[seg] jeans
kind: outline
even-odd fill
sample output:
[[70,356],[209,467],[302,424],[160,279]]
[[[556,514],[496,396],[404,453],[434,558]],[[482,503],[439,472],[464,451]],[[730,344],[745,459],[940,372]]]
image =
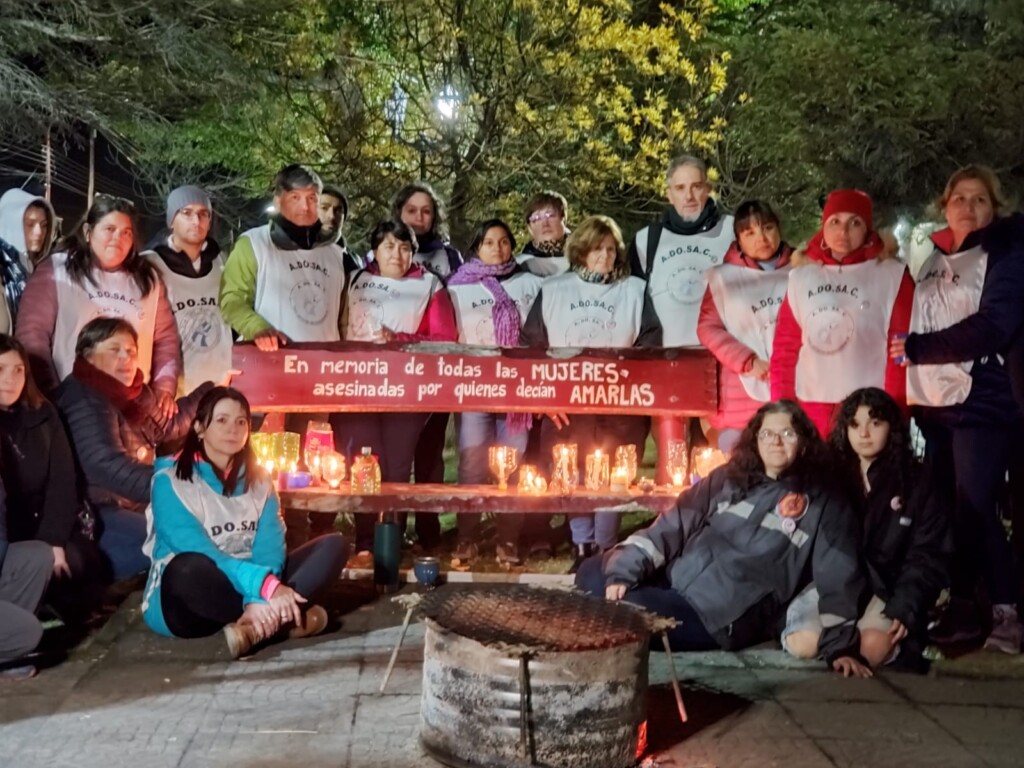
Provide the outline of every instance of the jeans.
[[97,542],[113,580],[117,581],[148,570],[150,562],[141,550],[147,534],[145,515],[141,512],[134,512],[114,506],[105,506],[98,509],[99,537]]
[[[680,624],[667,632],[672,651],[694,651],[715,650],[721,647],[706,629],[696,612],[683,595],[675,591],[663,577],[658,583],[646,584],[627,590],[623,600],[663,617],[676,619]],[[595,555],[582,562],[576,576],[576,585],[587,593],[601,597],[605,595],[606,579],[604,572],[605,555]]]
[[[506,428],[506,417],[502,414],[468,412],[456,415],[459,454],[458,479],[459,484],[486,484],[493,479],[489,465],[489,447],[501,445],[516,449],[518,460],[522,464],[529,436],[528,429],[511,435]],[[522,526],[523,514],[499,513],[495,516],[499,541],[503,543],[518,543],[519,533]],[[477,538],[482,515],[478,513],[458,513],[458,540],[470,542]]]
[[[586,455],[599,448],[612,458],[616,446],[631,443],[637,446],[638,461],[642,461],[648,426],[647,417],[607,415],[571,414],[569,425],[558,430],[550,419],[545,419],[542,426],[542,462],[550,477],[552,466],[552,449],[556,443],[576,443],[578,448],[579,476],[582,479]],[[615,545],[618,540],[620,513],[610,513],[578,514],[571,515],[569,522],[573,545],[597,543],[604,550]]]

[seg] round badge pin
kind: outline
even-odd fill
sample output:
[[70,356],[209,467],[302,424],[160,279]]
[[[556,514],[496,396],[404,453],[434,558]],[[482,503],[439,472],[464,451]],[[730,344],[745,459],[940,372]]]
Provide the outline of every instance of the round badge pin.
[[795,531],[797,527],[797,524],[795,520],[791,518],[783,518],[782,525],[783,529],[788,535],[792,535]]

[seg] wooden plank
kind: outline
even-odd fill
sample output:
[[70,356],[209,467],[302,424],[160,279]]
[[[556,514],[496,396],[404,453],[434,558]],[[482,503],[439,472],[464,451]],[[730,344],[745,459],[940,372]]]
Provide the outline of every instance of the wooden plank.
[[280,491],[282,507],[317,512],[379,513],[397,511],[432,512],[553,513],[648,510],[659,513],[672,508],[678,496],[678,489],[657,488],[647,494],[636,490],[619,493],[598,493],[581,489],[569,496],[520,494],[513,488],[503,492],[493,485],[465,485],[384,483],[381,494],[373,495],[353,494],[345,488],[334,491],[323,488],[313,488]]
[[257,411],[322,412],[330,411],[417,412],[441,411],[610,413],[687,416],[712,414],[717,408],[717,367],[713,356],[704,349],[503,349],[432,343],[417,344],[340,342],[327,344],[293,343],[274,352],[260,352],[251,343],[234,346],[233,367],[244,372],[233,381]]

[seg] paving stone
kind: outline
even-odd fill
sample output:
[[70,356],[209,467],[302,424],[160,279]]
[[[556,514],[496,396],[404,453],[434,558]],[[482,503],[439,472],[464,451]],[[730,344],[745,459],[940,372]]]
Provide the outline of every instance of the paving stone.
[[910,705],[869,702],[830,702],[825,707],[821,702],[785,701],[783,705],[788,712],[812,738],[824,740],[855,734],[860,738],[885,742],[897,742],[909,748],[915,745],[922,745],[928,748],[953,745],[957,742],[930,718]]
[[[958,705],[930,705],[924,711],[965,745],[992,746],[1004,746],[1020,745],[1021,735],[1024,731],[1024,709]],[[1024,764],[1024,750],[1020,761]]]
[[938,744],[923,744],[890,740],[881,741],[872,738],[818,739],[818,744],[838,768],[863,768],[867,766],[927,766],[931,768],[976,768],[979,764],[979,757],[958,744],[945,742]]
[[784,701],[847,702],[886,702],[899,705],[904,699],[886,683],[878,679],[846,679],[819,666],[816,672],[797,668],[755,669],[751,671],[754,678],[765,687],[764,695]]
[[972,679],[915,675],[909,674],[890,674],[885,677],[886,682],[908,699],[919,704],[963,704],[1000,707],[1012,707],[1024,709],[1024,686],[1017,680]]

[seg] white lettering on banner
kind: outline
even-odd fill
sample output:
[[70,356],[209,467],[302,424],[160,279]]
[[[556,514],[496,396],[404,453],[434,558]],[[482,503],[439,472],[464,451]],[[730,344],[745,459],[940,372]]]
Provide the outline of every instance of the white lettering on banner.
[[319,382],[314,385],[312,395],[319,397],[373,398],[380,398],[397,399],[405,396],[405,386],[400,384],[392,385],[386,377],[380,384],[363,384],[357,381],[353,382]]
[[620,375],[625,376],[628,372],[624,371],[620,372],[615,362],[601,363],[588,361],[569,362],[536,363],[532,364],[531,378],[543,381],[561,381],[590,382],[616,384],[620,380]]
[[577,385],[573,387],[569,403],[587,405],[641,406],[648,407],[654,404],[654,395],[649,384],[607,386],[597,385]]

